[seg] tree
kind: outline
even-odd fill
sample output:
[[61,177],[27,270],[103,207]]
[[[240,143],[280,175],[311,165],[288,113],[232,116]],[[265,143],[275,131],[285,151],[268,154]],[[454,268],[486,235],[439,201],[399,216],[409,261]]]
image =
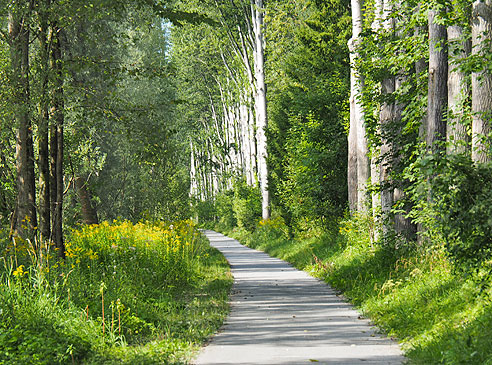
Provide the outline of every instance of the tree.
[[429,41],[429,69],[428,92],[426,140],[428,150],[435,153],[442,150],[443,146],[441,142],[445,141],[446,137],[446,123],[445,114],[447,110],[447,98],[448,94],[447,85],[448,70],[447,47],[447,34],[446,27],[438,22],[439,11],[431,7],[428,11]]
[[[466,37],[465,31],[467,27],[460,24],[454,24],[447,27],[447,37],[449,50],[447,88],[448,90],[448,100],[447,100],[449,112],[447,123],[446,137],[447,141],[447,154],[460,153],[466,153],[469,149],[469,141],[465,114],[467,105],[470,95],[470,87],[466,72],[460,69],[461,64],[469,55],[471,51],[471,42]],[[458,9],[456,4],[453,9],[456,13]],[[464,23],[465,19],[456,19]]]
[[265,220],[270,218],[270,202],[269,183],[267,157],[268,157],[266,132],[268,125],[266,88],[265,81],[264,52],[264,39],[263,32],[264,24],[263,19],[264,17],[263,0],[251,0],[251,8],[253,25],[254,39],[254,62],[256,85],[256,113],[257,147],[260,187],[262,198],[262,218]]
[[[370,163],[368,155],[368,145],[365,126],[364,114],[361,99],[361,95],[364,82],[362,75],[357,70],[357,64],[359,57],[358,49],[361,45],[363,26],[363,5],[362,0],[352,0],[351,4],[352,12],[352,37],[349,43],[349,47],[351,54],[351,86],[350,107],[351,113],[350,120],[351,128],[349,131],[349,156],[348,181],[349,199],[354,199],[354,185],[355,169],[357,172],[357,212],[366,212],[368,207],[367,183],[370,176]],[[357,169],[354,168],[354,161],[357,161]],[[349,205],[354,206],[353,202]],[[356,157],[354,158],[354,152]]]
[[12,72],[11,79],[12,100],[17,130],[16,153],[17,179],[17,218],[16,231],[21,237],[32,238],[37,225],[34,164],[34,154],[31,117],[30,112],[31,101],[30,96],[29,73],[29,61],[30,25],[33,6],[33,2],[15,1],[11,5],[8,17],[8,25]]
[[[472,74],[472,159],[477,162],[487,162],[491,160],[489,136],[491,131],[490,122],[492,115],[492,71],[489,66],[480,65]],[[477,0],[473,2],[472,11],[472,54],[476,57],[485,57],[489,54],[492,44],[492,0],[487,0],[483,1]]]

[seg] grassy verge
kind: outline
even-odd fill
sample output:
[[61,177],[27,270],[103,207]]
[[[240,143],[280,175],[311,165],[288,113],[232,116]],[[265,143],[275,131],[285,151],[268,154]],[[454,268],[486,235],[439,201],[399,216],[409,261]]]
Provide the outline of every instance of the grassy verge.
[[227,263],[219,252],[209,247],[208,242],[196,229],[190,221],[171,224],[115,222],[86,227],[72,233],[67,241],[66,260],[59,260],[49,245],[39,245],[17,239],[12,242],[4,240],[0,260],[0,364],[55,364],[59,363],[118,364],[186,363],[205,340],[211,336],[221,325],[228,311],[228,294],[232,281]]
[[492,342],[489,337],[492,332],[492,306],[489,291],[483,292],[474,277],[464,277],[455,273],[443,250],[437,248],[427,249],[395,244],[390,246],[371,245],[369,236],[370,226],[364,219],[343,221],[339,232],[300,239],[288,239],[282,224],[274,221],[262,222],[252,235],[242,230],[230,233],[250,247],[257,248],[290,262],[295,266],[323,279],[338,289],[389,335],[398,339],[411,363],[424,364],[446,363],[453,364],[492,364]]

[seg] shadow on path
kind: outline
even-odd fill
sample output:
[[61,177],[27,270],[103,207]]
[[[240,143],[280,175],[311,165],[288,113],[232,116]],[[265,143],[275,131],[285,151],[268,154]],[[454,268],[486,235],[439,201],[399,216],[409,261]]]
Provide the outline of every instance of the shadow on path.
[[247,248],[234,240],[212,231],[204,231],[205,235],[209,238],[211,245],[221,251],[229,262],[235,280],[231,300],[231,312],[220,333],[214,337],[210,344],[202,350],[195,363],[200,364],[304,364],[313,362],[335,364],[401,364],[404,360],[398,345],[380,334],[348,304],[342,301],[329,286],[301,271],[295,269],[286,262],[269,256],[265,253]]

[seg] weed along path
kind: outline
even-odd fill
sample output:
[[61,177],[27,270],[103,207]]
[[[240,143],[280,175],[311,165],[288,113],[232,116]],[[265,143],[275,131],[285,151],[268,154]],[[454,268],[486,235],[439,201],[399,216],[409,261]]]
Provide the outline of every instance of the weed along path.
[[243,246],[236,241],[221,234],[211,231],[204,231],[212,245],[223,253],[231,265],[234,282],[230,314],[223,328],[201,352],[194,364],[298,364],[319,363],[342,364],[401,364],[404,360],[398,344],[382,336],[375,331],[367,320],[361,318],[351,306],[338,298],[329,286],[301,271],[295,269],[285,262],[258,251]]

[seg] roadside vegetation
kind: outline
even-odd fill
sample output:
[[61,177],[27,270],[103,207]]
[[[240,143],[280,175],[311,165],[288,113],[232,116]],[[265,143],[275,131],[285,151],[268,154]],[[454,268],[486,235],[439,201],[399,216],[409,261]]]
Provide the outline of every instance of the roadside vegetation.
[[1,242],[0,277],[0,364],[61,364],[76,363],[133,364],[186,363],[203,342],[215,332],[221,324],[228,310],[227,297],[232,280],[226,262],[222,255],[212,248],[190,220],[170,224],[159,222],[144,222],[133,224],[127,221],[116,221],[110,224],[106,222],[74,230],[68,235],[65,260],[60,260],[53,246],[21,239],[3,237]]
[[240,228],[230,229],[226,232],[250,247],[261,250],[292,263],[296,267],[324,280],[335,288],[355,305],[383,331],[400,342],[405,353],[411,363],[424,364],[446,363],[455,364],[492,364],[492,348],[489,335],[492,328],[492,305],[489,286],[485,284],[479,272],[465,274],[456,267],[443,247],[409,244],[395,238],[383,244],[371,242],[371,234],[374,230],[372,220],[361,216],[341,221],[338,232],[321,231],[299,234],[294,238],[289,238],[289,229],[280,217],[265,221],[261,220],[253,232]]

